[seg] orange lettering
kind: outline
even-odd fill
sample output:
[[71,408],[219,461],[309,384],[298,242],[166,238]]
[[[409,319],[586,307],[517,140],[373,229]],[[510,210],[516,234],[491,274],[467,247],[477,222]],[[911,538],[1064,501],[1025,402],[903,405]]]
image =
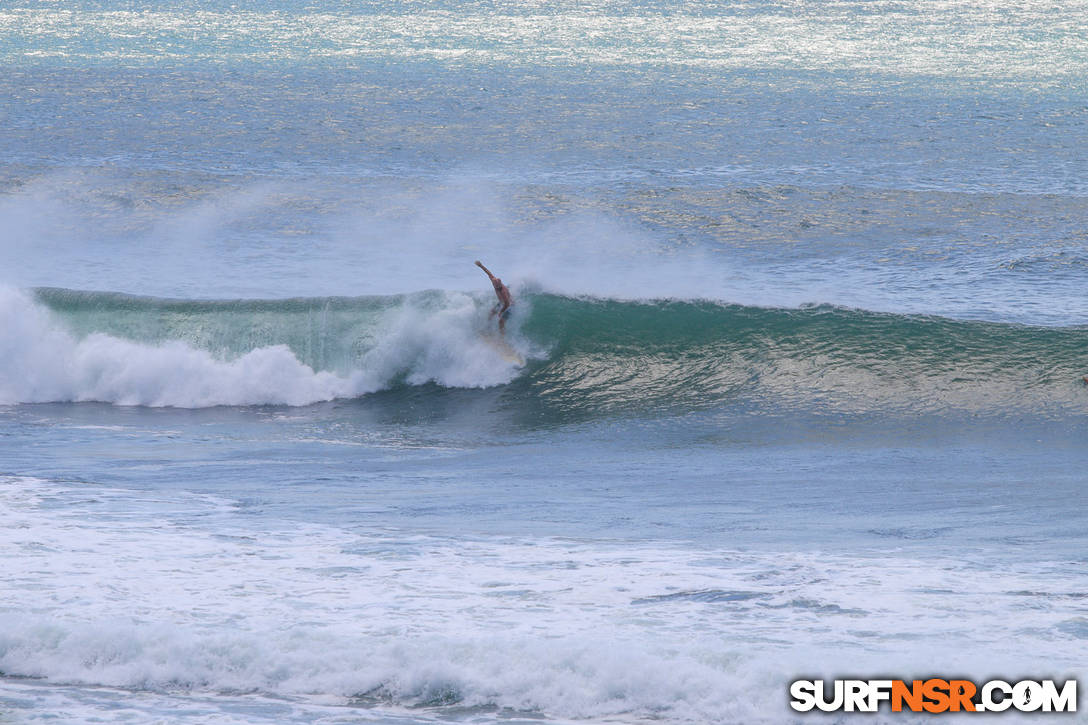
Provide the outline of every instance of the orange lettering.
[[923,694],[928,701],[923,704],[925,711],[932,713],[941,713],[946,712],[949,708],[949,684],[946,680],[934,678],[923,682]]
[[962,710],[969,712],[975,712],[975,706],[972,699],[976,692],[976,686],[971,681],[965,680],[952,680],[949,682],[950,698],[950,709],[955,712]]
[[895,712],[902,712],[904,701],[909,709],[914,712],[918,712],[922,710],[923,706],[922,687],[922,681],[914,680],[909,688],[903,680],[895,680],[892,685],[891,700],[891,709]]

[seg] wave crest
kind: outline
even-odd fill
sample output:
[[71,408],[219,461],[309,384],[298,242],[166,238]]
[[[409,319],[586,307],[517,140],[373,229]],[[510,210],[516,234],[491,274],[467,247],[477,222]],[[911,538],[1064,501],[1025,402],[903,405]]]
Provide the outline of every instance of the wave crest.
[[8,289],[0,294],[0,321],[4,322],[0,403],[99,400],[121,404],[191,407],[256,404],[298,405],[434,383],[446,389],[503,386],[504,399],[513,409],[552,420],[659,409],[681,412],[726,404],[762,414],[804,412],[933,414],[968,413],[1079,415],[1088,412],[1088,396],[1083,389],[1085,329],[1029,326],[865,311],[828,306],[774,309],[701,301],[631,301],[570,297],[522,290],[507,338],[531,363],[522,370],[481,339],[489,325],[489,297],[442,291],[377,297],[215,301],[171,300],[41,288],[31,296]]

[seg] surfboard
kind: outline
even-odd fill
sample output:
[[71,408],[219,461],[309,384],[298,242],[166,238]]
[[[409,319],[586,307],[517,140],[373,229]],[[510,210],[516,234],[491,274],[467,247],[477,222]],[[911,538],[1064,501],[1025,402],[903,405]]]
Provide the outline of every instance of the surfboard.
[[481,339],[493,349],[506,361],[522,367],[526,364],[525,358],[515,349],[502,339],[491,335],[481,335]]

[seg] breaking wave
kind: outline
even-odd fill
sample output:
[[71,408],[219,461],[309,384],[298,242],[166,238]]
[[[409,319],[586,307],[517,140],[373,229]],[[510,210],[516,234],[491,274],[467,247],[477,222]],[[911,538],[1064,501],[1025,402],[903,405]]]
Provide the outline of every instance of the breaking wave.
[[1039,327],[865,311],[829,306],[776,309],[700,301],[630,301],[522,293],[506,339],[529,363],[521,368],[488,341],[490,298],[443,290],[388,296],[215,301],[165,299],[59,289],[0,290],[1,349],[0,402],[99,401],[128,405],[193,407],[265,404],[299,405],[433,384],[441,388],[501,387],[510,404],[543,405],[578,411],[611,412],[659,407],[681,410],[732,402],[763,410],[789,409],[937,413],[951,411],[1074,414],[1088,413],[1088,395],[1081,378],[1088,370],[1084,351],[1088,327]]

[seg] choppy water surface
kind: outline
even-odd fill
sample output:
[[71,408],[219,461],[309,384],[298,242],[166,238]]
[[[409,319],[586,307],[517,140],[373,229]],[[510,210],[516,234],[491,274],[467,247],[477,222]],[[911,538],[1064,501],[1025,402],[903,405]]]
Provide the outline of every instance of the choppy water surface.
[[[780,722],[788,719],[786,683],[801,676],[1082,677],[1086,625],[1085,416],[1088,411],[1086,188],[1088,42],[1084,3],[526,3],[157,2],[144,7],[105,1],[5,4],[0,18],[0,496],[0,720],[19,722]],[[492,292],[472,260],[481,259],[511,285],[516,302],[505,339],[527,362],[520,367],[490,343]]]

